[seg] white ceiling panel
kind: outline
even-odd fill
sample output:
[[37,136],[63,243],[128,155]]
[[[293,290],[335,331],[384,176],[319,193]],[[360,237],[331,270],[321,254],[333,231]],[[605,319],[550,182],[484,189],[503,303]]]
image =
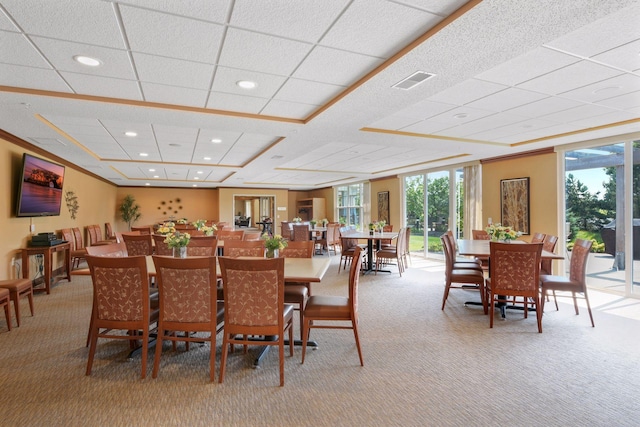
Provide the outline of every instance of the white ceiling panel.
[[[640,130],[640,25],[636,25],[640,5],[637,0],[596,1],[572,0],[570,7],[555,0],[521,1],[483,0],[456,19],[447,18],[466,1],[408,0],[251,1],[247,0],[118,0],[86,1],[0,0],[0,129],[24,140],[40,153],[48,153],[119,186],[202,187],[230,186],[305,190],[458,164],[465,161],[516,153]],[[438,76],[407,91],[391,87],[419,69]],[[75,55],[90,55],[102,61],[98,68],[86,68],[73,61]],[[452,20],[418,44],[408,45],[444,19]],[[254,80],[256,88],[244,91],[235,84],[240,80]],[[363,127],[374,127],[390,132],[362,132]],[[69,140],[56,131],[55,126],[71,135]],[[137,131],[135,139],[124,135],[125,131]],[[489,143],[465,142],[465,138]]]

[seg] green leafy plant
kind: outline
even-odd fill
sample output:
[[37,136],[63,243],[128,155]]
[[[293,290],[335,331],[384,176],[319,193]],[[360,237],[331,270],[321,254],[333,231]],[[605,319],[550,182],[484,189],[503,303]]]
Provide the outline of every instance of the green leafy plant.
[[131,229],[131,225],[137,221],[142,215],[140,210],[140,206],[136,203],[135,198],[131,195],[126,195],[120,207],[120,212],[122,220],[128,224],[129,230]]

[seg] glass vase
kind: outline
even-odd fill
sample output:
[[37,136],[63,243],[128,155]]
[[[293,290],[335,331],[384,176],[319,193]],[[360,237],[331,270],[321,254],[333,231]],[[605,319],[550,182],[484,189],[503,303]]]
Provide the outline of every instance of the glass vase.
[[179,247],[173,248],[173,256],[177,258],[186,258],[187,256],[187,247],[185,246],[181,246],[183,247]]
[[279,250],[277,249],[272,249],[274,250],[267,249],[266,254],[265,253],[266,258],[278,258],[279,256]]

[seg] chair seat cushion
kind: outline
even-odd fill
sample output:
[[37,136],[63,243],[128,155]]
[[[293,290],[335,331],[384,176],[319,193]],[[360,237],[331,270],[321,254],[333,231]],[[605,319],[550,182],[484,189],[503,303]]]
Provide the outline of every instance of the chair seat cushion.
[[452,281],[477,281],[484,280],[484,276],[482,272],[478,270],[470,269],[456,269],[451,271]]
[[9,298],[9,294],[10,294],[9,290],[5,288],[0,288],[0,300],[4,300]]
[[285,302],[289,302],[291,297],[293,300],[300,301],[306,299],[308,296],[308,288],[304,285],[292,285],[286,284],[284,290]]
[[0,280],[0,288],[8,289],[9,291],[16,292],[22,292],[26,290],[32,286],[31,280],[27,279],[13,279],[9,280]]
[[346,319],[350,319],[350,307],[348,297],[321,295],[314,295],[308,300],[305,310],[305,317],[308,316],[317,319],[325,318],[330,319],[342,318]]
[[284,304],[284,308],[283,313],[284,319],[287,320],[293,316],[294,308],[294,306],[289,304]]
[[579,291],[581,288],[580,284],[574,281],[572,281],[567,277],[563,276],[549,275],[540,275],[540,283],[543,289],[551,289],[563,291]]

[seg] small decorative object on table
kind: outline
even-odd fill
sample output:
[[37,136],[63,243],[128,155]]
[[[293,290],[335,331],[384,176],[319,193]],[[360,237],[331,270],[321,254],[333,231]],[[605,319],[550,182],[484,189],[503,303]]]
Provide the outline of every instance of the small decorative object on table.
[[384,229],[385,224],[386,226],[386,222],[385,220],[381,220],[377,222],[377,227],[380,233],[383,233]]
[[376,223],[369,223],[369,234],[372,235],[374,234],[375,230],[377,227]]
[[292,220],[293,223],[298,223],[302,222],[302,219],[299,217],[294,217]]
[[522,235],[522,233],[511,228],[507,226],[503,226],[499,223],[498,223],[488,225],[485,230],[489,234],[491,241],[501,241],[508,242],[516,239]]
[[287,247],[287,242],[282,236],[277,234],[272,237],[267,233],[263,233],[262,238],[264,240],[266,251],[266,258],[277,258],[279,254],[279,250],[281,250]]
[[164,241],[170,248],[173,248],[174,257],[185,258],[187,255],[186,248],[190,241],[191,237],[189,233],[181,233],[177,231],[167,236]]
[[206,220],[202,219],[199,219],[193,222],[192,221],[192,225],[198,230],[201,230],[206,224]]
[[172,234],[176,231],[175,228],[175,224],[172,222],[164,222],[156,231],[156,233],[159,234],[167,235]]
[[327,218],[323,218],[321,221],[322,225],[322,227],[327,227],[327,226],[329,222]]
[[177,220],[177,223],[182,225],[186,225],[188,222],[189,221],[185,218],[181,218]]
[[310,219],[310,224],[312,229],[315,228],[315,227],[317,223],[318,222],[314,219],[312,219],[311,221]]

